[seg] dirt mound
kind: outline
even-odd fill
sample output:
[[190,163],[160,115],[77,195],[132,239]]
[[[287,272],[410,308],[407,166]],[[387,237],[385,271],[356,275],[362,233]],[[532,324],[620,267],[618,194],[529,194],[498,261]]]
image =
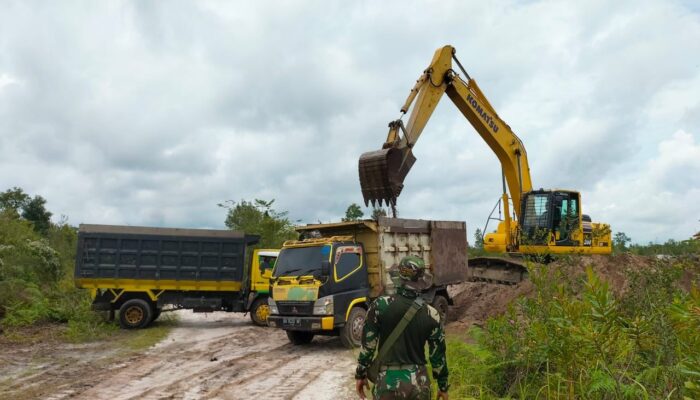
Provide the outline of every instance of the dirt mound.
[[574,277],[584,276],[587,267],[591,267],[594,272],[610,285],[610,288],[617,294],[625,292],[628,288],[630,272],[653,268],[654,264],[658,261],[655,257],[639,256],[627,253],[611,256],[596,255],[575,257],[559,260],[551,265],[562,268],[562,270]]
[[[526,281],[511,286],[479,282],[468,282],[450,287],[450,295],[455,303],[450,309],[447,329],[451,332],[466,332],[472,325],[481,326],[490,317],[502,314],[507,310],[509,305],[519,297],[532,295],[534,288],[532,282]],[[630,272],[656,268],[658,264],[669,261],[667,257],[641,256],[626,253],[621,255],[607,256],[598,255],[588,256],[571,256],[562,258],[550,264],[550,270],[560,270],[567,279],[573,282],[584,278],[586,269],[590,266],[610,287],[617,294],[623,293],[629,288],[630,280]],[[688,270],[681,279],[680,285],[688,290],[695,275]],[[696,260],[690,260],[700,272],[700,262]]]
[[504,313],[512,302],[520,297],[529,295],[534,290],[531,282],[525,281],[511,286],[481,282],[467,282],[450,287],[450,295],[455,303],[449,310],[447,328],[449,332],[465,332],[473,325],[481,326],[490,317]]

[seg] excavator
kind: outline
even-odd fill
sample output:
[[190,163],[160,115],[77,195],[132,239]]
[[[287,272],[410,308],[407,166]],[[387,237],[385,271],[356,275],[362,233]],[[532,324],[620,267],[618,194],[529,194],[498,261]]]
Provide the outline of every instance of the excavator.
[[[554,189],[533,189],[527,155],[522,141],[500,117],[474,80],[466,71],[458,59],[454,47],[447,45],[436,51],[430,64],[417,81],[400,111],[403,117],[413,105],[407,124],[401,118],[389,123],[389,133],[381,149],[362,154],[359,160],[359,175],[362,193],[366,205],[386,204],[394,210],[405,179],[416,160],[412,150],[441,98],[445,93],[496,155],[502,167],[503,192],[496,206],[503,207],[503,218],[492,218],[500,221],[495,232],[484,233],[484,249],[490,253],[507,253],[508,257],[483,257],[469,261],[473,280],[484,280],[502,283],[516,283],[526,278],[527,273],[522,260],[523,255],[550,257],[557,254],[611,254],[611,231],[608,224],[592,222],[590,217],[582,213],[580,193],[574,190]],[[453,69],[453,61],[463,74],[464,78]],[[512,203],[513,215],[510,210]]]

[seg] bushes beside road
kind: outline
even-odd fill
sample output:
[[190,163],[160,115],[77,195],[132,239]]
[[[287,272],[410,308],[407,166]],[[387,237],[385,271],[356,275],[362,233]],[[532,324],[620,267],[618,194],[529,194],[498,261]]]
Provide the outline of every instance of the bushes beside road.
[[99,336],[115,328],[110,324],[105,324],[101,316],[90,309],[89,293],[75,288],[73,281],[73,273],[77,234],[76,229],[64,223],[55,224],[49,223],[43,224],[37,229],[38,224],[23,217],[19,210],[5,205],[0,211],[0,326],[7,331],[26,326],[44,323],[67,323],[65,334],[69,340],[79,340]]
[[567,398],[612,399],[700,398],[700,292],[697,287],[700,266],[696,258],[678,258],[670,260],[657,260],[646,266],[618,265],[625,279],[607,279],[591,265],[582,275],[580,266],[563,263],[530,270],[534,291],[529,297],[519,299],[504,315],[489,319],[483,328],[471,330],[472,343],[454,340],[448,344],[448,359],[451,367],[452,395],[457,398],[517,398],[530,399]]

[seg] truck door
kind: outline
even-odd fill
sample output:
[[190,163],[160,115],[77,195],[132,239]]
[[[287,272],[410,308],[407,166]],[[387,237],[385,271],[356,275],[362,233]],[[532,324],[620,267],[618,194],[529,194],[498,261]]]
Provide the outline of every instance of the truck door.
[[354,300],[368,296],[369,289],[366,260],[362,244],[352,243],[342,243],[335,246],[332,260],[333,266],[329,280],[332,280],[333,291],[336,304],[334,308],[336,321],[345,321],[348,307]]
[[256,250],[253,257],[253,262],[251,266],[251,275],[252,291],[266,293],[269,289],[269,280],[272,275],[272,271],[275,265],[279,251],[263,250]]

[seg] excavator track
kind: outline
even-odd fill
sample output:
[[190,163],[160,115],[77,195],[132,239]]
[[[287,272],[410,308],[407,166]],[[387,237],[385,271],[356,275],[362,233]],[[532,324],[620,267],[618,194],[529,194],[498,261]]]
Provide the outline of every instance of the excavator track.
[[528,272],[524,260],[511,258],[487,257],[469,258],[468,273],[468,281],[495,283],[509,285],[513,285],[528,279]]

